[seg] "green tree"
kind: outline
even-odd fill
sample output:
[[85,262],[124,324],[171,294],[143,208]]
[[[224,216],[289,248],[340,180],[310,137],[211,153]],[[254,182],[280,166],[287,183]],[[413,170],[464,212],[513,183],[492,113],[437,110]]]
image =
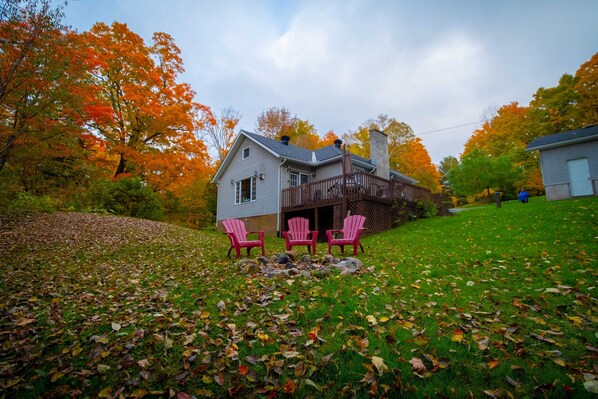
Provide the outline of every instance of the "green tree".
[[489,201],[491,198],[491,189],[498,191],[506,192],[511,194],[515,192],[517,186],[521,183],[522,173],[521,168],[513,164],[509,156],[504,155],[497,157],[493,157],[486,154],[481,149],[475,149],[465,156],[464,156],[459,165],[450,169],[448,173],[448,182],[457,195],[471,196],[486,191]]

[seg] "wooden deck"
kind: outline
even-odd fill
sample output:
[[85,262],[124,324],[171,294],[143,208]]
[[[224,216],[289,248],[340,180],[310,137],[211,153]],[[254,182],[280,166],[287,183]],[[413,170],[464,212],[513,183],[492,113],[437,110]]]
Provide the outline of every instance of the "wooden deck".
[[440,195],[432,194],[429,190],[401,182],[397,180],[388,180],[363,172],[354,172],[344,175],[320,180],[282,190],[282,226],[286,226],[286,221],[292,217],[299,216],[306,217],[312,221],[311,225],[320,232],[320,240],[327,229],[340,229],[346,213],[366,215],[366,223],[367,233],[373,233],[383,231],[391,228],[401,221],[406,221],[413,214],[417,212],[416,204],[417,200],[427,200],[435,203],[441,208],[441,200]]
[[346,196],[348,202],[365,200],[391,204],[396,200],[414,202],[418,200],[427,200],[435,202],[440,200],[427,189],[400,182],[396,180],[388,180],[363,172],[353,172],[346,175],[345,181],[339,176],[312,182],[299,186],[282,189],[282,211],[285,212],[341,204]]

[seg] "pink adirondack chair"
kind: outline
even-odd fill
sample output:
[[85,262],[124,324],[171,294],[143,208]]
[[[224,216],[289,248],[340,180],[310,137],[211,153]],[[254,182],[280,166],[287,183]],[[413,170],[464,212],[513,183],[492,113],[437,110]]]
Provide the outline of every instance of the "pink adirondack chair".
[[[326,231],[328,242],[328,253],[331,254],[331,248],[334,244],[340,246],[342,254],[344,251],[344,245],[353,245],[353,256],[357,255],[357,245],[361,248],[363,254],[364,251],[362,244],[361,246],[360,237],[361,234],[364,230],[365,216],[359,215],[352,215],[344,219],[343,228],[342,230],[328,230]],[[342,233],[342,237],[338,238],[334,238],[334,233]]]
[[[256,247],[261,247],[263,257],[265,255],[264,238],[264,234],[263,230],[257,231],[247,232],[243,221],[236,219],[226,219],[222,222],[225,229],[225,234],[227,234],[230,240],[231,245],[228,251],[227,257],[230,256],[231,250],[235,248],[237,259],[241,256],[240,252],[241,248],[247,248],[247,255],[249,258],[251,248]],[[248,240],[247,237],[250,234],[258,234],[257,240]]]
[[292,249],[293,246],[302,245],[306,245],[309,253],[313,247],[313,253],[315,256],[317,251],[316,246],[318,231],[309,231],[309,220],[301,217],[296,217],[289,220],[288,221],[289,230],[282,233],[285,238],[287,251]]

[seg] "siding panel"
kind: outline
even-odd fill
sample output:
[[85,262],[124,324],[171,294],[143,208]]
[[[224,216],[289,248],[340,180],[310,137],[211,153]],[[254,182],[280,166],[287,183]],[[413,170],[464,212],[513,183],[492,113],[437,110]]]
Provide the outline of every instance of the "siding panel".
[[[278,159],[274,156],[252,141],[244,138],[239,151],[235,154],[229,166],[223,174],[218,185],[217,221],[227,218],[241,218],[274,213],[278,213]],[[259,173],[264,173],[264,180],[258,179],[256,183],[256,201],[235,205],[235,184],[231,184],[231,180],[235,182],[253,176],[255,171]],[[245,147],[249,147],[249,155],[246,159],[242,159],[242,152]]]
[[569,183],[569,178],[567,164],[568,160],[583,158],[588,158],[590,170],[591,179],[598,179],[598,141],[591,142],[582,143],[562,147],[549,149],[540,151],[540,156],[544,185],[547,186]]

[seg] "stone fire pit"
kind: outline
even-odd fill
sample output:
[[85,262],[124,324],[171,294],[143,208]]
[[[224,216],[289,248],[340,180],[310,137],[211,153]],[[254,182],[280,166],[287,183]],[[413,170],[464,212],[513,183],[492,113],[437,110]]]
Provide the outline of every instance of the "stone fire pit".
[[340,275],[350,275],[359,274],[364,266],[362,261],[354,257],[350,257],[338,258],[331,255],[327,254],[322,257],[317,257],[306,254],[301,254],[296,251],[288,251],[281,254],[276,254],[270,257],[261,257],[254,259],[241,259],[234,264],[243,273],[252,274],[262,274],[267,277],[286,277],[302,275],[306,277],[316,277],[320,278],[331,274],[334,269],[340,270]]

